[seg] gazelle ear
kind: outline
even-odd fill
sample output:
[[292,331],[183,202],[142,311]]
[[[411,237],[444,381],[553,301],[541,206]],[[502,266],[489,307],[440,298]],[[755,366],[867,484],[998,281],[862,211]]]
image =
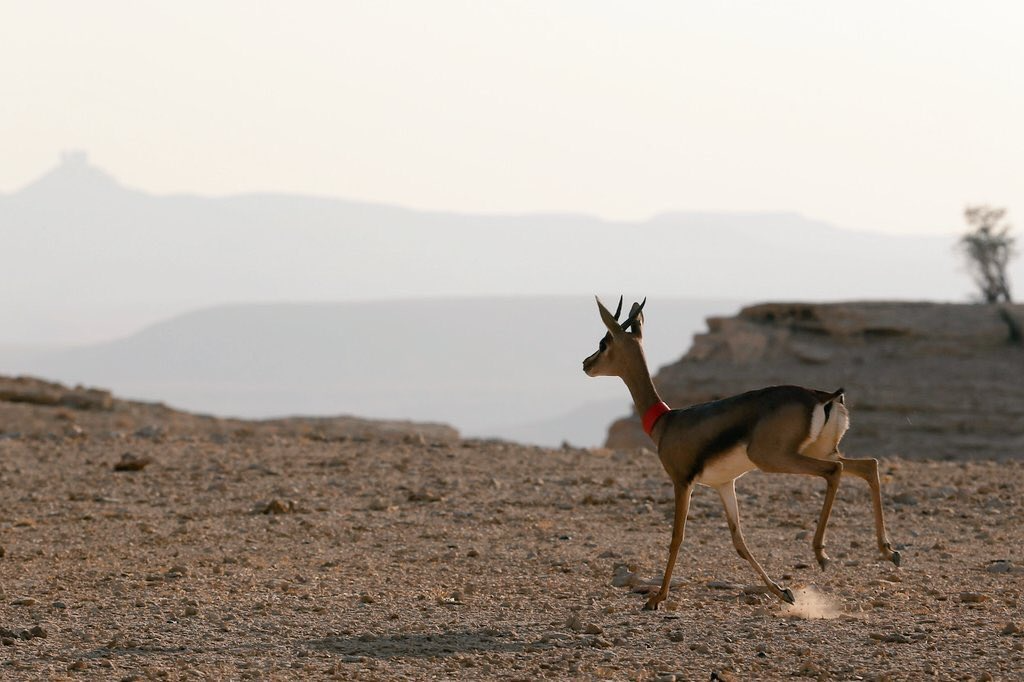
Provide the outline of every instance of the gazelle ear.
[[621,335],[622,329],[616,319],[612,314],[603,304],[595,294],[595,299],[597,303],[602,321],[613,336]]

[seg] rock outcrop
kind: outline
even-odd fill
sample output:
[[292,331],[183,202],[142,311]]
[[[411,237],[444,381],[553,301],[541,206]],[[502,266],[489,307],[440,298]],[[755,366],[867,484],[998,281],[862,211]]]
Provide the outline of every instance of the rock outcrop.
[[[769,303],[746,307],[736,317],[708,319],[709,333],[697,335],[690,350],[680,361],[660,369],[654,382],[668,405],[681,407],[717,399],[770,384],[798,384],[830,391],[845,387],[851,412],[851,428],[842,444],[849,456],[897,455],[909,458],[1024,458],[1024,305],[943,304],[908,302],[860,302],[831,304]],[[615,449],[653,446],[641,429],[637,415],[616,421],[610,428],[607,445]]]
[[357,439],[450,443],[459,440],[459,432],[449,425],[392,420],[374,420],[348,416],[320,417],[294,417],[260,420],[222,418],[179,411],[162,404],[119,399],[107,390],[77,386],[73,388],[32,377],[9,377],[0,375],[0,439],[25,437],[38,438],[88,437],[117,438],[129,435],[161,441],[170,434],[183,438],[224,438],[262,436],[303,437],[318,441]]

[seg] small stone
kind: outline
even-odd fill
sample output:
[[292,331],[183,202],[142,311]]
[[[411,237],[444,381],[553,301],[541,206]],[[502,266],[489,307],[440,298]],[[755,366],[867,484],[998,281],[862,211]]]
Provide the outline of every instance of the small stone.
[[610,648],[614,645],[609,641],[601,636],[595,636],[592,641],[592,646],[599,648]]
[[981,603],[989,600],[989,596],[983,593],[973,592],[960,592],[960,599],[962,603]]
[[584,628],[583,632],[586,634],[595,635],[600,635],[604,633],[603,629],[599,626],[592,623],[588,623]]
[[584,625],[578,613],[574,613],[569,616],[566,622],[566,627],[575,632],[580,632],[584,629]]
[[66,604],[64,602],[60,601],[54,601],[51,605],[52,608],[62,610],[67,608]]
[[372,604],[377,601],[370,595],[365,593],[360,596],[360,603],[368,604]]
[[389,511],[391,507],[387,499],[382,497],[375,497],[368,505],[368,509],[371,511]]
[[611,584],[615,587],[632,587],[639,584],[643,581],[624,564],[617,564],[615,567]]
[[166,437],[166,430],[162,427],[154,425],[147,425],[133,432],[135,437],[157,441],[163,441]]
[[986,568],[987,571],[991,573],[1007,573],[1012,571],[1014,567],[1013,563],[1009,560],[1002,559],[992,561]]
[[1010,622],[1002,629],[1001,634],[1004,635],[1015,635],[1024,634],[1024,628],[1019,624],[1014,622]]
[[272,514],[276,515],[281,514],[286,514],[295,511],[295,505],[293,501],[286,501],[278,499],[273,499],[264,506],[261,511],[264,514]]
[[916,506],[918,503],[918,499],[912,494],[908,492],[903,492],[892,497],[892,501],[897,504],[909,506]]
[[810,677],[818,677],[822,675],[822,668],[814,662],[805,660],[797,671],[797,676]]
[[467,557],[474,558],[478,557],[479,556],[479,552],[475,549],[470,549],[467,553]]
[[17,606],[32,606],[36,604],[37,600],[31,597],[24,597],[13,600],[10,605]]
[[0,643],[4,646],[13,646],[15,643],[15,639],[8,637],[0,637]]
[[194,606],[187,606],[184,610],[184,615],[187,617],[195,616],[198,615],[198,609]]
[[119,462],[114,465],[114,471],[122,472],[129,471],[142,471],[151,461],[150,457],[138,456],[132,453],[123,453]]
[[88,664],[84,659],[79,659],[68,665],[67,669],[70,671],[80,671],[88,669]]
[[47,632],[42,626],[37,625],[32,627],[29,631],[33,638],[47,638]]
[[438,502],[442,500],[442,497],[438,494],[432,491],[426,490],[419,490],[417,491],[410,491],[407,496],[408,501],[413,502]]

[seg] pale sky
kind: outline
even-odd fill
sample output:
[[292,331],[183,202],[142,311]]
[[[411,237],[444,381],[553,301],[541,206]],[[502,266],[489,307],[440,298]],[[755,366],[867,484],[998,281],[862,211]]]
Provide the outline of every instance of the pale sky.
[[1019,226],[1024,204],[1024,4],[945,1],[616,2],[589,0],[303,2],[94,0],[78,2],[0,0],[0,192],[12,192],[55,164],[61,150],[80,149],[126,184],[156,193],[228,194],[261,190],[323,195],[432,209],[483,212],[573,211],[617,219],[637,219],[670,210],[792,210],[848,228],[907,233],[959,231],[964,203],[985,202],[1007,207]]

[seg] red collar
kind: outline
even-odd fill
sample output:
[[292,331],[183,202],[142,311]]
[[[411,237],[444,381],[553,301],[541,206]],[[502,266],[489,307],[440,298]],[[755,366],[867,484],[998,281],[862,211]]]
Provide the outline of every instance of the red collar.
[[651,406],[644,414],[642,418],[642,423],[644,431],[650,436],[655,425],[661,416],[670,411],[670,409],[667,404],[662,401]]

